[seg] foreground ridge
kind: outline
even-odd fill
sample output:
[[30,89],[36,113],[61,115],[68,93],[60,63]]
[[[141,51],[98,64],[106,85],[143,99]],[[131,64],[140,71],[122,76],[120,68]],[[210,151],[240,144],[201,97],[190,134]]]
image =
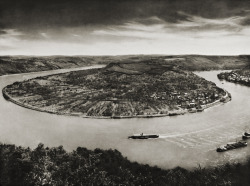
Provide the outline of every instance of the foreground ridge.
[[228,164],[212,168],[204,168],[198,167],[193,170],[188,170],[178,167],[174,169],[167,170],[131,162],[121,155],[120,151],[114,150],[106,150],[96,149],[92,151],[82,147],[78,147],[75,151],[67,152],[61,146],[54,148],[45,148],[43,144],[39,144],[33,151],[29,148],[19,147],[14,145],[0,144],[0,150],[1,154],[0,159],[0,184],[3,185],[120,185],[188,185],[229,185],[249,185],[250,181],[249,175],[250,167],[250,158],[243,164]]

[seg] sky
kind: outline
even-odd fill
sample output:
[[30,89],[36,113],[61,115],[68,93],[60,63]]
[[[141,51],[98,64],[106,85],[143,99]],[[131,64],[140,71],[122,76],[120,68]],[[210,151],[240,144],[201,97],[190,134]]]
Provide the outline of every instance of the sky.
[[139,54],[164,54],[168,55],[191,54],[218,55],[229,55],[250,54],[250,0],[122,0],[13,0],[0,0],[0,55],[116,55]]

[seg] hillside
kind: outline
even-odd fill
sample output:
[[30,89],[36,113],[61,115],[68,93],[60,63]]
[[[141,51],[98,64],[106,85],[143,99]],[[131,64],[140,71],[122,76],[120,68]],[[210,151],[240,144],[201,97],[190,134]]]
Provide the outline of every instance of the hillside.
[[94,151],[79,147],[72,152],[66,152],[62,146],[54,148],[43,147],[45,146],[39,143],[38,147],[32,150],[30,148],[18,147],[14,145],[0,144],[0,185],[6,186],[8,185],[15,186],[44,185],[103,185],[111,186],[122,185],[126,186],[143,185],[154,186],[158,185],[173,186],[186,186],[217,185],[224,186],[228,185],[237,186],[244,186],[249,185],[250,181],[249,173],[250,169],[250,159],[244,164],[228,164],[214,168],[204,168],[198,167],[193,170],[187,170],[179,167],[169,170],[163,170],[158,168],[131,162],[121,155],[120,151],[114,150],[105,150],[95,149]]
[[225,101],[224,97],[227,96],[226,92],[218,87],[213,83],[206,80],[196,75],[191,72],[182,70],[176,66],[167,64],[164,62],[112,63],[105,67],[107,68],[86,70],[40,77],[22,82],[17,82],[6,87],[3,91],[6,98],[22,106],[36,110],[59,114],[74,115],[82,117],[142,117],[161,116],[177,114],[182,114],[189,111],[194,112],[201,110],[211,103]]
[[73,68],[81,67],[86,66],[98,64],[107,64],[115,62],[118,63],[131,62],[129,63],[146,62],[163,62],[170,65],[177,65],[181,66],[184,70],[208,70],[231,69],[237,69],[244,68],[250,65],[250,56],[212,56],[190,55],[172,56],[150,55],[127,55],[123,56],[47,56],[43,57],[35,56],[0,56],[0,75],[40,71],[60,69]]
[[80,57],[76,56],[72,57],[64,56],[49,56],[43,57],[35,56],[37,57],[31,56],[3,56],[1,57],[0,58],[0,75],[11,74],[21,73],[32,72],[45,71],[49,70],[64,69],[81,67],[98,64],[108,64],[110,60],[109,57],[104,56],[100,57]]

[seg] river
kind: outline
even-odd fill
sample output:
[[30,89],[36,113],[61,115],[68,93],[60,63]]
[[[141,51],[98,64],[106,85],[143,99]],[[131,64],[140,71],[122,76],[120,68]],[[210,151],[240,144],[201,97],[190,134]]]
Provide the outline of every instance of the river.
[[[227,162],[244,161],[246,157],[250,155],[250,146],[243,148],[222,153],[218,153],[214,150],[219,146],[235,140],[240,139],[241,135],[248,126],[250,130],[250,101],[249,97],[250,93],[250,88],[243,86],[223,81],[219,81],[216,75],[221,71],[211,71],[207,72],[196,72],[196,74],[209,80],[215,82],[218,86],[223,88],[230,92],[232,96],[233,101],[210,108],[201,113],[187,114],[178,116],[155,118],[110,119],[96,119],[82,118],[70,116],[64,116],[35,111],[24,108],[7,101],[0,95],[0,141],[3,143],[9,143],[34,148],[41,142],[46,146],[53,147],[61,145],[68,151],[74,150],[79,146],[91,149],[99,148],[104,149],[117,149],[130,160],[154,166],[155,165],[166,169],[178,166],[189,168],[197,167],[198,165],[205,166],[213,166]],[[0,89],[14,82],[45,75],[65,72],[75,70],[69,69],[67,70],[61,70],[23,74],[0,76]],[[142,132],[160,134],[160,139],[138,140],[126,139],[129,135]],[[80,68],[86,69],[91,67]]]

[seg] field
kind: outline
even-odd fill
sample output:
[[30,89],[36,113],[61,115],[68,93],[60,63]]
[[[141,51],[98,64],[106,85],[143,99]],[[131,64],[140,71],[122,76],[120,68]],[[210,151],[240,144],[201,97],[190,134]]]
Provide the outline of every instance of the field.
[[189,71],[182,70],[179,66],[166,64],[163,60],[162,62],[112,63],[101,69],[94,69],[40,77],[22,82],[17,82],[6,87],[4,91],[14,102],[28,108],[48,112],[59,114],[74,115],[84,117],[138,117],[163,116],[175,113],[184,113],[189,110],[193,112],[204,107],[208,104],[219,101],[226,95],[225,91],[219,88],[213,83],[205,80]]

